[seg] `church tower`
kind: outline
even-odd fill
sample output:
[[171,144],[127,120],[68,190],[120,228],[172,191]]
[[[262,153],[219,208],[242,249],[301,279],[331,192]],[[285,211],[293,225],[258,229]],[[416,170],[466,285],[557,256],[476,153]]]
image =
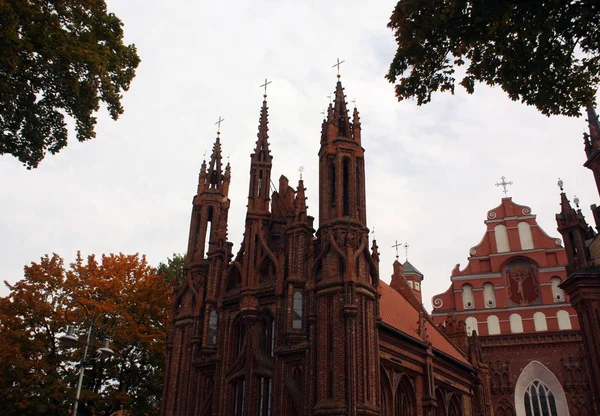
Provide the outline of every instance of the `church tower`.
[[[600,343],[600,239],[595,231],[588,225],[583,216],[580,209],[573,210],[562,189],[562,183],[558,183],[561,187],[561,211],[556,217],[559,231],[563,237],[569,261],[567,269],[568,277],[561,285],[570,297],[572,305],[576,309],[582,330],[591,382],[591,391],[593,395],[594,414],[600,413],[600,351],[598,347]],[[587,110],[589,134],[584,133],[584,143],[587,160],[583,165],[593,172],[597,187],[600,195],[600,123],[597,115],[592,105],[588,105]],[[594,204],[591,208],[596,224],[597,230],[600,225],[600,209]]]
[[227,220],[230,203],[228,196],[230,180],[230,164],[223,171],[220,138],[220,131],[217,136],[209,163],[203,162],[200,172],[197,193],[193,198],[191,223],[188,243],[187,260],[181,285],[174,281],[175,299],[172,309],[171,331],[167,345],[168,353],[163,403],[163,414],[176,415],[189,415],[197,406],[206,406],[210,399],[211,389],[197,391],[194,387],[200,384],[206,386],[213,383],[217,367],[216,354],[218,318],[217,306],[223,271],[231,256],[231,243],[227,243]]
[[315,298],[316,337],[315,342],[317,378],[314,414],[347,415],[379,414],[379,366],[375,364],[378,358],[378,335],[376,322],[379,315],[378,304],[378,270],[369,250],[368,237],[369,230],[366,226],[364,153],[361,143],[361,127],[358,111],[355,107],[351,121],[348,114],[342,82],[338,79],[333,103],[329,105],[327,117],[323,122],[319,158],[319,227],[315,244],[315,260],[312,268],[316,285]]

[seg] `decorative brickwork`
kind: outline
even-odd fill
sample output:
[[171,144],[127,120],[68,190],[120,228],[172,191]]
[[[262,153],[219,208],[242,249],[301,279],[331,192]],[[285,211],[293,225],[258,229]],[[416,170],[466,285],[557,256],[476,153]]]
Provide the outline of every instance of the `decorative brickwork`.
[[271,187],[272,158],[268,138],[268,111],[266,97],[262,106],[255,150],[250,159],[250,177],[245,230],[240,250],[234,257],[227,236],[229,165],[222,171],[220,142],[217,138],[211,161],[202,165],[198,191],[193,203],[187,267],[183,286],[176,288],[162,414],[167,415],[291,415],[411,415],[491,415],[491,406],[485,395],[486,365],[481,361],[478,347],[457,346],[433,321],[422,306],[419,293],[408,282],[421,282],[424,276],[408,263],[411,273],[399,274],[401,266],[396,262],[391,287],[379,280],[379,256],[375,240],[370,243],[366,222],[365,165],[358,109],[349,117],[342,85],[339,80],[322,129],[319,155],[319,228],[315,233],[312,217],[308,216],[304,183],[300,180],[295,190],[283,175],[276,190]]

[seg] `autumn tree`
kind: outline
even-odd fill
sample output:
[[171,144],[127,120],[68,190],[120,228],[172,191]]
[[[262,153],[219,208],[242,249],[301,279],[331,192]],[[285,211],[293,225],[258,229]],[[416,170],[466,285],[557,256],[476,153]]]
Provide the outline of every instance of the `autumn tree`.
[[166,349],[167,325],[171,290],[161,275],[147,263],[145,257],[137,255],[105,255],[98,260],[94,255],[84,259],[80,254],[67,269],[60,257],[56,253],[26,267],[24,279],[10,286],[10,295],[0,299],[0,370],[6,377],[0,379],[0,402],[6,403],[4,415],[65,415],[73,404],[77,379],[78,361],[81,357],[81,348],[71,349],[62,348],[57,338],[66,331],[65,310],[78,310],[75,301],[80,301],[88,308],[113,316],[111,347],[117,354],[109,360],[95,359],[94,351],[99,345],[99,340],[90,348],[79,409],[82,415],[116,411],[122,406],[134,415],[157,414],[161,396]]
[[28,168],[36,168],[47,152],[55,154],[67,145],[67,126],[64,115],[74,118],[77,140],[84,141],[95,137],[96,112],[102,103],[106,105],[111,117],[116,120],[123,111],[121,103],[122,93],[128,89],[140,61],[135,46],[123,44],[123,23],[113,14],[107,12],[105,0],[0,0],[0,95],[0,154],[9,154],[15,156]]
[[593,101],[600,79],[600,0],[550,0],[528,1],[502,0],[399,0],[388,25],[394,32],[398,48],[386,78],[395,84],[396,95],[399,100],[415,98],[419,105],[430,102],[433,92],[442,91],[454,92],[459,67],[465,65],[459,84],[472,94],[477,82],[500,86],[510,98],[534,106],[545,115],[560,114],[571,116],[579,115],[580,108]]

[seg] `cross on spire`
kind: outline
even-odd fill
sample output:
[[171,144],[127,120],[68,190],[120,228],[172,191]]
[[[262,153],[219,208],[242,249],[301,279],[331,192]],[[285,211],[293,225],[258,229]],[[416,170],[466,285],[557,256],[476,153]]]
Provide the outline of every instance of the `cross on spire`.
[[506,182],[506,179],[503,175],[501,178],[501,182],[494,184],[497,186],[501,186],[503,187],[503,191],[505,194],[505,199],[507,196],[507,191],[508,193],[507,187],[508,185],[512,185],[513,183],[512,181]]
[[353,99],[352,102],[353,103],[355,108],[356,108],[356,99]]
[[340,61],[340,60],[341,59],[337,58],[337,63],[332,66],[332,68],[337,67],[337,77],[339,78],[341,77],[340,72],[340,65],[346,61],[344,60]]
[[218,125],[218,129],[217,134],[219,137],[220,133],[220,128],[221,122],[222,122],[225,120],[220,117],[222,116],[219,116],[219,120],[214,124],[217,125]]
[[264,96],[266,99],[267,95],[267,86],[273,82],[271,81],[267,81],[267,78],[265,78],[265,80],[264,84],[260,85],[261,88],[264,87]]
[[395,248],[396,252],[396,259],[400,258],[399,257],[398,248],[403,246],[402,243],[398,243],[397,239],[395,242],[396,244],[391,247],[394,248]]
[[305,169],[304,166],[300,166],[298,169],[300,176],[300,180],[302,180],[302,174]]

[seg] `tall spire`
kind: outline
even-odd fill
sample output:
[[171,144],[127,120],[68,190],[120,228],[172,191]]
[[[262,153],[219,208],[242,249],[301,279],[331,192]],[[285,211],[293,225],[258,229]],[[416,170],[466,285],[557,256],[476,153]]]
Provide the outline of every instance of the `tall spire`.
[[596,113],[594,108],[592,104],[587,104],[587,113],[590,136],[592,143],[597,140],[600,140],[600,123],[598,115]]
[[256,161],[266,161],[270,162],[272,160],[272,156],[270,154],[268,138],[268,110],[266,98],[266,94],[265,93],[261,110],[259,122],[259,127],[258,131],[255,151],[252,155],[252,159]]
[[263,96],[263,101],[260,115],[258,132],[255,150],[251,155],[251,161],[248,211],[259,211],[265,213],[269,212],[270,191],[272,159],[269,148],[268,135],[268,110],[266,98],[266,92]]
[[218,187],[222,181],[223,174],[222,167],[222,161],[221,148],[220,137],[218,134],[214,144],[210,162],[208,168],[208,175],[209,187],[214,188]]
[[337,136],[340,137],[352,138],[351,124],[348,115],[347,104],[345,100],[344,89],[340,80],[338,79],[336,86],[335,96],[332,111],[329,113],[328,122],[334,124],[337,128]]

